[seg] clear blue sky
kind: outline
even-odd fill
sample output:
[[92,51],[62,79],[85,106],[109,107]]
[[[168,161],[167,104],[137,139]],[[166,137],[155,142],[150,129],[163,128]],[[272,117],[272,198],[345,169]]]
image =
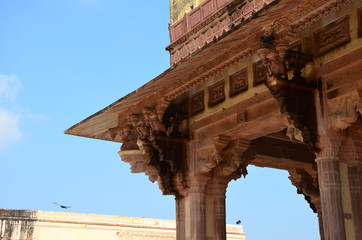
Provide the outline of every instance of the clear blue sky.
[[[53,201],[72,206],[68,211],[127,216],[175,219],[174,200],[173,196],[163,196],[156,183],[152,184],[144,174],[130,174],[129,165],[121,161],[117,153],[121,145],[115,143],[66,135],[62,132],[73,125],[139,87],[168,68],[170,60],[165,48],[168,44],[169,1],[81,0],[0,0],[0,193],[0,208],[62,211]],[[287,173],[283,171],[250,167],[247,178],[230,183],[227,195],[227,223],[233,224],[240,219],[249,240],[299,240],[319,238],[317,218],[303,198],[290,183]]]

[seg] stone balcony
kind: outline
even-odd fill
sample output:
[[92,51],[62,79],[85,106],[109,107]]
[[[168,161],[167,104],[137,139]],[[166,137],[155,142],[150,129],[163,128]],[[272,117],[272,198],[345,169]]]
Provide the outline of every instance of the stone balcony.
[[255,13],[257,13],[269,4],[276,0],[205,0],[197,7],[191,11],[185,14],[183,18],[169,26],[170,38],[171,44],[165,48],[170,52],[170,57],[171,65],[173,65],[200,49],[204,46],[217,39],[237,25],[251,20]]

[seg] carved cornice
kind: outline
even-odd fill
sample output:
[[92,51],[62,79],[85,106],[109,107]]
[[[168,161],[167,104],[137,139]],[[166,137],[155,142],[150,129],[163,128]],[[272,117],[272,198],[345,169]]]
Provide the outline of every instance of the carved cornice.
[[239,62],[250,57],[252,54],[252,49],[245,49],[245,45],[242,43],[237,46],[229,50],[225,53],[215,58],[199,67],[192,72],[188,74],[178,81],[174,82],[162,91],[160,95],[162,98],[161,104],[166,106],[170,102],[177,97],[206,82],[213,77],[230,67],[235,65]]
[[[311,0],[299,4],[299,6],[289,12],[282,17],[265,27],[262,34],[262,32],[245,37],[241,43],[237,46],[232,48],[228,51],[199,67],[195,70],[181,79],[172,83],[158,95],[162,97],[161,104],[165,106],[175,98],[192,89],[204,83],[222,71],[238,63],[238,62],[251,56],[257,48],[259,44],[258,38],[269,31],[275,35],[277,46],[275,49],[278,53],[279,56],[285,56],[286,51],[289,43],[293,40],[294,36],[311,24],[322,19],[326,15],[351,2],[350,0],[337,0],[333,1],[329,0]],[[278,64],[279,63],[274,62],[271,66],[275,72]],[[276,81],[270,78],[269,82]],[[272,54],[269,59],[272,60]]]
[[329,14],[340,9],[348,4],[352,2],[352,0],[336,0],[332,1],[328,0],[319,0],[317,1],[307,1],[301,6],[296,9],[293,13],[286,17],[284,21],[289,22],[291,30],[295,33],[297,33],[306,28],[310,25],[319,21],[324,17]]

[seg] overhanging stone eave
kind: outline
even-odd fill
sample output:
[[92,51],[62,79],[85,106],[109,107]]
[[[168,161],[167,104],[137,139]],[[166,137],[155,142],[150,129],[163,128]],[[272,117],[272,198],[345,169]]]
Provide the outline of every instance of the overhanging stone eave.
[[[115,141],[108,133],[108,129],[116,127],[130,115],[128,114],[140,112],[146,103],[154,106],[160,103],[160,98],[169,91],[173,91],[172,87],[174,83],[181,82],[181,84],[177,84],[177,89],[182,89],[204,73],[199,70],[208,64],[212,65],[211,61],[223,55],[226,51],[234,48],[240,51],[227,59],[223,59],[223,64],[227,66],[227,62],[241,56],[250,56],[254,51],[257,46],[257,38],[261,33],[262,29],[267,26],[270,21],[275,20],[282,16],[287,11],[284,7],[285,11],[280,12],[270,9],[266,9],[263,13],[263,17],[253,19],[242,25],[231,32],[227,32],[207,45],[207,48],[202,48],[195,52],[185,59],[172,66],[161,74],[138,89],[116,101],[103,109],[74,125],[64,132],[66,134],[105,140]],[[220,67],[221,63],[207,70],[209,72]],[[283,10],[283,6],[291,1],[287,0],[277,8]],[[191,73],[197,74],[191,77],[186,77]],[[254,37],[249,38],[252,31]],[[244,49],[246,53],[239,54]],[[247,42],[242,40],[248,38]],[[209,60],[205,64],[205,59]]]
[[209,44],[207,49],[201,49],[179,63],[171,67],[141,87],[116,101],[99,111],[91,115],[63,132],[66,134],[113,141],[111,138],[106,136],[109,128],[117,127],[119,122],[118,119],[122,117],[122,112],[130,108],[134,109],[134,112],[137,112],[137,105],[141,103],[144,99],[148,99],[148,102],[157,101],[158,96],[157,93],[165,89],[171,84],[179,79],[180,76],[184,76],[188,73],[203,65],[203,59],[208,59],[209,55],[213,55],[213,49],[220,49],[219,42],[226,42],[223,44],[228,44],[234,38],[240,38],[235,34],[228,33],[226,36],[217,41],[215,41]]

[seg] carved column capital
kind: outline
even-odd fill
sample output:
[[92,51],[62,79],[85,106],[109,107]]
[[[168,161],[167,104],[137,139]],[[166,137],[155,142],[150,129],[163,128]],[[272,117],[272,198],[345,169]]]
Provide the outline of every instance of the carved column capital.
[[322,134],[318,136],[318,141],[317,139],[316,145],[319,150],[315,153],[316,155],[316,161],[331,160],[339,160],[339,154],[341,145],[344,138],[343,134],[332,131],[328,131],[327,133]]
[[228,184],[230,181],[231,180],[226,178],[220,177],[213,177],[208,181],[206,193],[211,196],[220,196],[225,198],[226,191]]
[[362,171],[362,137],[349,134],[348,134],[346,138],[342,143],[340,154],[341,160],[345,162],[351,167],[357,167],[359,171]]
[[185,179],[187,179],[187,184],[188,188],[187,190],[188,194],[199,193],[205,193],[206,186],[209,179],[210,179],[210,175],[198,174],[196,175],[189,176]]

